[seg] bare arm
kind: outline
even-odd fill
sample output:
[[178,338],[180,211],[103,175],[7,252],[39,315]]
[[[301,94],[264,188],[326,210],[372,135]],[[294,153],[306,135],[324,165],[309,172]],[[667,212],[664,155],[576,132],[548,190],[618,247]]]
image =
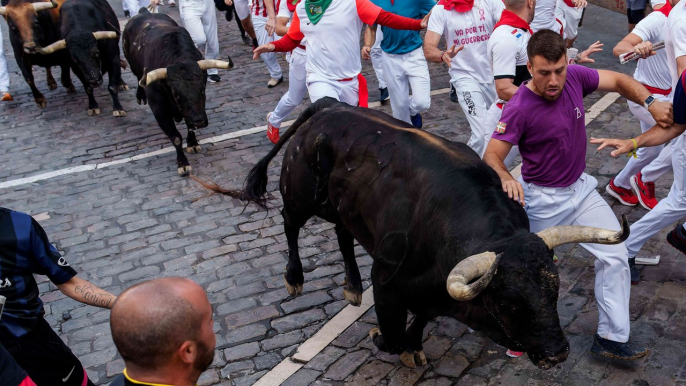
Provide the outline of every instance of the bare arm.
[[637,35],[633,33],[629,33],[624,39],[617,43],[617,44],[613,49],[613,56],[618,57],[624,53],[634,51],[634,47],[644,41]]
[[491,138],[486,149],[482,160],[493,169],[495,170],[501,180],[503,191],[507,193],[508,197],[518,202],[523,206],[525,205],[523,189],[521,185],[510,173],[504,164],[504,160],[512,148],[513,146],[511,143],[493,138]]
[[371,60],[371,48],[374,44],[376,39],[376,35],[377,25],[367,25],[364,35],[364,45],[361,51],[361,55],[363,60]]
[[75,300],[85,304],[105,308],[111,308],[116,298],[114,295],[98,287],[84,279],[74,276],[68,281],[57,286],[60,291],[65,295]]
[[[599,80],[598,91],[617,92],[622,96],[642,106],[644,102],[651,94],[644,86],[633,78],[629,76],[616,72],[604,70],[598,70],[599,76]],[[668,102],[655,101],[649,106],[648,110],[659,125],[665,128],[673,123],[673,116],[672,105]]]
[[439,63],[446,63],[451,68],[451,61],[457,54],[460,51],[464,48],[464,44],[457,47],[454,45],[445,51],[438,50],[438,44],[442,35],[432,31],[427,31],[425,35],[423,48],[425,57],[428,61]]
[[284,36],[288,31],[288,26],[287,26],[290,19],[286,17],[278,17],[276,20],[276,34],[279,36]]
[[686,129],[686,125],[675,124],[666,128],[662,128],[657,125],[635,138],[633,142],[630,138],[626,140],[621,139],[591,138],[590,143],[595,144],[601,144],[596,151],[599,151],[606,147],[615,148],[611,153],[612,158],[620,155],[625,154],[634,149],[634,141],[636,142],[636,148],[657,146],[666,143],[671,140],[684,133]]
[[276,26],[276,15],[274,3],[274,0],[264,0],[265,7],[267,12],[267,22],[265,26],[265,30],[267,31],[269,36],[273,36]]
[[503,99],[501,100],[509,101],[517,90],[519,88],[513,84],[514,79],[508,78],[503,78],[501,79],[496,79],[495,82],[497,94],[498,98]]

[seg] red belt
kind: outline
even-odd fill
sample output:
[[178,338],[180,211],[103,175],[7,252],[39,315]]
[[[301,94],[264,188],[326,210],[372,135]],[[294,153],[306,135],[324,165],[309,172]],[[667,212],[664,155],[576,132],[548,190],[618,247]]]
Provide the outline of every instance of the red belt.
[[653,87],[644,84],[644,87],[653,94],[657,94],[666,96],[670,94],[672,90],[672,88],[670,88],[666,90]]
[[[358,90],[359,99],[358,106],[368,108],[368,88],[366,79],[361,73],[357,75],[358,82],[359,92]],[[343,78],[336,81],[343,82],[351,81],[356,78]]]
[[298,45],[297,48],[299,48],[303,50],[306,50],[306,46],[300,45]]
[[503,109],[504,103],[497,103],[496,106],[500,109],[502,110]]

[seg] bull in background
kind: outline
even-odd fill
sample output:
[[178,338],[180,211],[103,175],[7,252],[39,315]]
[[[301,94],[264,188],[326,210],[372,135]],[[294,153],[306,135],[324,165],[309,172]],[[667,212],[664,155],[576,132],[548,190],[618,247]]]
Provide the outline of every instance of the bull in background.
[[[499,177],[465,144],[452,142],[419,130],[382,112],[353,107],[325,97],[306,109],[275,146],[250,172],[243,191],[229,191],[203,181],[205,188],[265,206],[268,164],[290,138],[281,169],[280,190],[284,204],[282,212],[290,257],[284,274],[286,287],[291,296],[302,293],[304,278],[298,251],[298,233],[310,217],[317,216],[334,224],[346,272],[345,298],[355,306],[361,303],[362,286],[354,252],[354,239],[358,241],[373,259],[371,278],[380,330],[369,331],[374,343],[380,350],[401,356],[401,360],[410,367],[426,363],[422,345],[422,333],[428,322],[438,316],[450,316],[485,334],[497,343],[515,351],[525,351],[536,366],[546,369],[566,360],[570,348],[561,328],[557,308],[560,278],[553,262],[553,248],[566,243],[618,243],[628,237],[629,227],[625,217],[620,232],[585,227],[553,227],[536,234],[530,233],[528,218],[523,208],[504,194]],[[415,315],[413,322],[406,330],[407,310]]]
[[51,66],[61,66],[61,83],[70,95],[77,92],[70,78],[70,69],[68,56],[63,51],[48,55],[42,55],[38,53],[41,48],[49,45],[61,39],[59,28],[59,7],[65,0],[53,0],[46,2],[39,0],[10,0],[6,7],[0,7],[0,15],[4,16],[8,24],[10,39],[17,63],[27,83],[30,87],[35,101],[40,108],[45,108],[47,104],[44,96],[35,85],[32,69],[34,65],[46,68],[48,86],[49,90],[56,90],[57,84],[51,73]]
[[93,88],[103,84],[103,74],[107,73],[109,77],[108,90],[112,98],[114,116],[127,116],[118,98],[118,91],[129,89],[121,77],[121,69],[125,67],[125,63],[120,58],[119,42],[120,32],[118,27],[119,23],[116,15],[106,0],[69,0],[63,4],[60,10],[59,22],[62,39],[37,51],[43,54],[49,55],[61,50],[66,49],[71,61],[71,69],[83,84],[89,100],[88,112],[89,116],[100,114],[100,109],[93,95]]
[[233,65],[231,59],[227,62],[216,60],[204,60],[188,32],[167,15],[149,13],[146,8],[141,8],[140,13],[129,21],[124,29],[123,44],[124,54],[133,72],[140,81],[136,96],[139,104],[148,103],[159,125],[175,147],[179,175],[188,175],[192,169],[183,151],[183,139],[176,127],[175,123],[184,120],[188,128],[187,149],[189,153],[199,153],[201,149],[194,130],[208,126],[208,119],[205,108],[207,69],[212,68],[231,69]]

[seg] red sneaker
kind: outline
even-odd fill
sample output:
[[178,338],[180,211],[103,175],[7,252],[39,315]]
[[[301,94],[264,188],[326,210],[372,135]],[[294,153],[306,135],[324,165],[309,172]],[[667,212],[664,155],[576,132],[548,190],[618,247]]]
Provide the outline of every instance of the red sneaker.
[[619,187],[614,184],[614,177],[607,186],[606,191],[607,193],[615,198],[623,204],[629,206],[634,206],[638,204],[638,199],[631,189],[627,189]]
[[3,94],[0,100],[4,102],[8,101],[12,101],[14,100],[10,93],[8,92],[7,92]]
[[656,206],[658,202],[655,197],[655,186],[654,182],[643,182],[641,173],[640,172],[636,175],[631,177],[630,182],[633,189],[636,193],[638,197],[640,203],[644,208],[648,210],[652,210]]
[[271,111],[267,116],[267,136],[272,143],[276,144],[279,140],[280,139],[279,132],[279,128],[276,127],[272,125],[269,121],[270,115],[271,117]]
[[521,357],[524,353],[525,352],[519,352],[508,349],[506,352],[506,354],[508,357],[515,358]]

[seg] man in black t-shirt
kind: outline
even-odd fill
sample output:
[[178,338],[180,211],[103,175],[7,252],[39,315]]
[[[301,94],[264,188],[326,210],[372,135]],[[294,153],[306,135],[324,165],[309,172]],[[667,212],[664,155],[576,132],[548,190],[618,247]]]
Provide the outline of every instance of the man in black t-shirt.
[[116,297],[87,281],[76,276],[76,272],[50,243],[44,229],[29,215],[0,207],[0,295],[7,297],[0,325],[0,342],[14,358],[18,365],[27,372],[38,386],[81,386],[86,383],[92,386],[81,363],[53,330],[43,316],[45,312],[33,274],[45,275],[67,296],[82,303],[110,309]]

